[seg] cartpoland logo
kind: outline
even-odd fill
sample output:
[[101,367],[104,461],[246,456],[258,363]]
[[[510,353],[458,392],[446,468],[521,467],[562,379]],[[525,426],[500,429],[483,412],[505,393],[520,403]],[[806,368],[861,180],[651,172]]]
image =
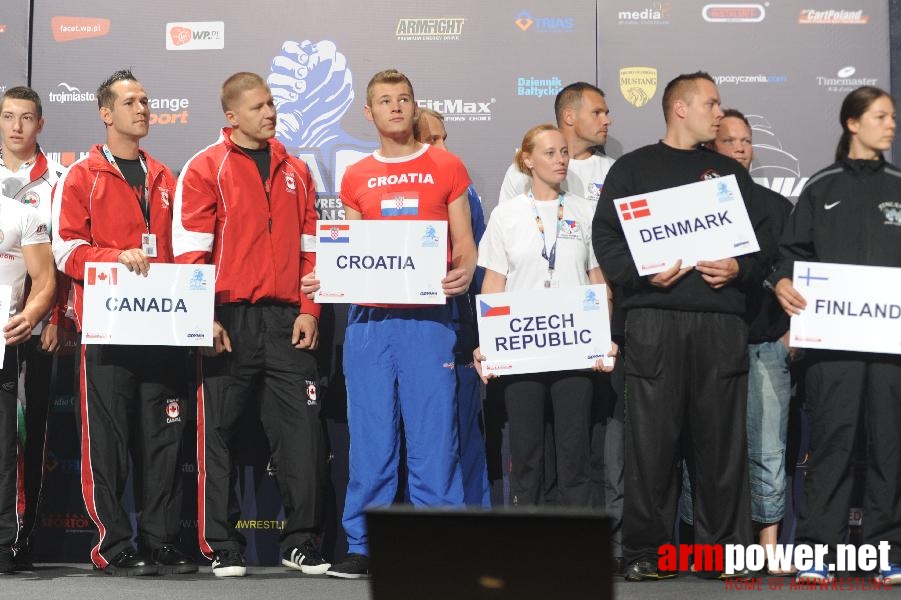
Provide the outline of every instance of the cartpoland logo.
[[166,24],[166,50],[220,50],[224,48],[224,21],[214,22],[179,22]]
[[802,9],[799,16],[798,23],[803,24],[838,25],[856,25],[867,24],[869,20],[869,16],[864,14],[862,10],[830,10]]
[[82,39],[104,36],[110,32],[110,20],[105,18],[80,17],[66,16],[54,16],[51,20],[51,26],[53,38],[57,42],[67,42]]

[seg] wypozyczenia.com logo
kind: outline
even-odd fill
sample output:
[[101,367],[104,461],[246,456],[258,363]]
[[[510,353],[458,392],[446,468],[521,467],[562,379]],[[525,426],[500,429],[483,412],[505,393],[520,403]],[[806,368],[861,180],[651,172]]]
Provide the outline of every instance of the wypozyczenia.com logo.
[[880,541],[876,547],[870,544],[855,545],[838,543],[834,557],[835,562],[827,562],[829,547],[825,544],[778,544],[772,548],[758,545],[722,544],[681,544],[677,547],[672,544],[661,545],[658,551],[658,570],[671,572],[680,571],[714,572],[732,575],[745,569],[752,571],[761,571],[768,566],[787,573],[793,567],[799,571],[826,570],[832,572],[889,570],[890,566],[889,556],[890,544],[886,541]]

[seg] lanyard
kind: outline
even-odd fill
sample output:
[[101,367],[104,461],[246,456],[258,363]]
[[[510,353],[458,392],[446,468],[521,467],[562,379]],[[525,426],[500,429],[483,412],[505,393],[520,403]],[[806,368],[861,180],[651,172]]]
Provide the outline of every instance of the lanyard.
[[[148,234],[150,231],[150,211],[149,202],[147,198],[147,190],[149,183],[147,180],[148,170],[143,154],[139,152],[138,156],[140,164],[145,174],[145,184],[141,195],[136,195],[145,223]],[[105,143],[102,148],[104,155],[110,164],[114,166],[124,177],[124,174],[118,166],[114,157]]]
[[542,219],[536,206],[534,198],[530,191],[529,196],[535,217],[535,221],[542,239],[541,250],[541,255],[548,263],[548,269],[551,276],[555,268],[557,243],[560,230],[562,226],[564,213],[564,194],[561,192],[558,198],[557,218],[554,242],[548,255],[547,248],[546,234]]

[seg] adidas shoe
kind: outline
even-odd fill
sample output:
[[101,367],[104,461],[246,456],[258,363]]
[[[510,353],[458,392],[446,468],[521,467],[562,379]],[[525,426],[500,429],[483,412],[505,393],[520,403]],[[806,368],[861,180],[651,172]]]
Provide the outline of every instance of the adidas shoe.
[[246,575],[246,563],[242,552],[238,550],[230,550],[224,549],[215,552],[212,568],[213,574],[218,577],[242,577]]
[[301,571],[306,574],[320,575],[325,573],[332,565],[324,560],[315,546],[312,540],[307,540],[299,546],[291,548],[285,551],[282,557],[282,565],[289,568]]

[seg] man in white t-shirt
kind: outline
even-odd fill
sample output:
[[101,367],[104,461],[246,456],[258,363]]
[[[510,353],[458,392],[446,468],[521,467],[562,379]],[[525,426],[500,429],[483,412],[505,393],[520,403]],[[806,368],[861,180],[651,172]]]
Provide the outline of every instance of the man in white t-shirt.
[[[24,438],[24,454],[20,466],[22,483],[19,502],[25,508],[20,517],[20,529],[16,544],[15,559],[18,570],[30,568],[32,561],[31,543],[36,524],[44,475],[44,461],[53,367],[53,355],[66,339],[59,325],[63,324],[69,282],[57,275],[59,295],[54,310],[33,328],[31,337],[20,349],[20,360],[24,369],[24,387],[20,399],[24,415],[20,440]],[[0,104],[0,195],[7,196],[35,209],[41,222],[49,229],[51,220],[51,197],[53,187],[63,172],[63,167],[47,157],[41,149],[37,139],[44,125],[40,95],[29,86],[14,86],[5,91]]]
[[[607,173],[614,161],[597,149],[606,143],[611,120],[604,94],[598,87],[584,82],[577,82],[568,85],[561,90],[556,97],[554,106],[557,124],[566,141],[570,157],[567,177],[562,186],[564,190],[594,202],[598,199]],[[506,173],[500,190],[499,204],[527,191],[529,186],[529,178],[519,171],[515,164],[511,164]]]
[[[19,490],[17,428],[17,389],[19,370],[19,345],[31,337],[32,331],[49,309],[54,299],[55,287],[55,272],[47,228],[34,209],[8,197],[0,196],[0,286],[11,286],[10,304],[0,306],[0,310],[7,311],[7,319],[3,332],[6,349],[0,372],[0,574],[14,570],[13,549],[19,534],[18,494]],[[24,288],[26,275],[31,278],[31,288],[26,301]]]

